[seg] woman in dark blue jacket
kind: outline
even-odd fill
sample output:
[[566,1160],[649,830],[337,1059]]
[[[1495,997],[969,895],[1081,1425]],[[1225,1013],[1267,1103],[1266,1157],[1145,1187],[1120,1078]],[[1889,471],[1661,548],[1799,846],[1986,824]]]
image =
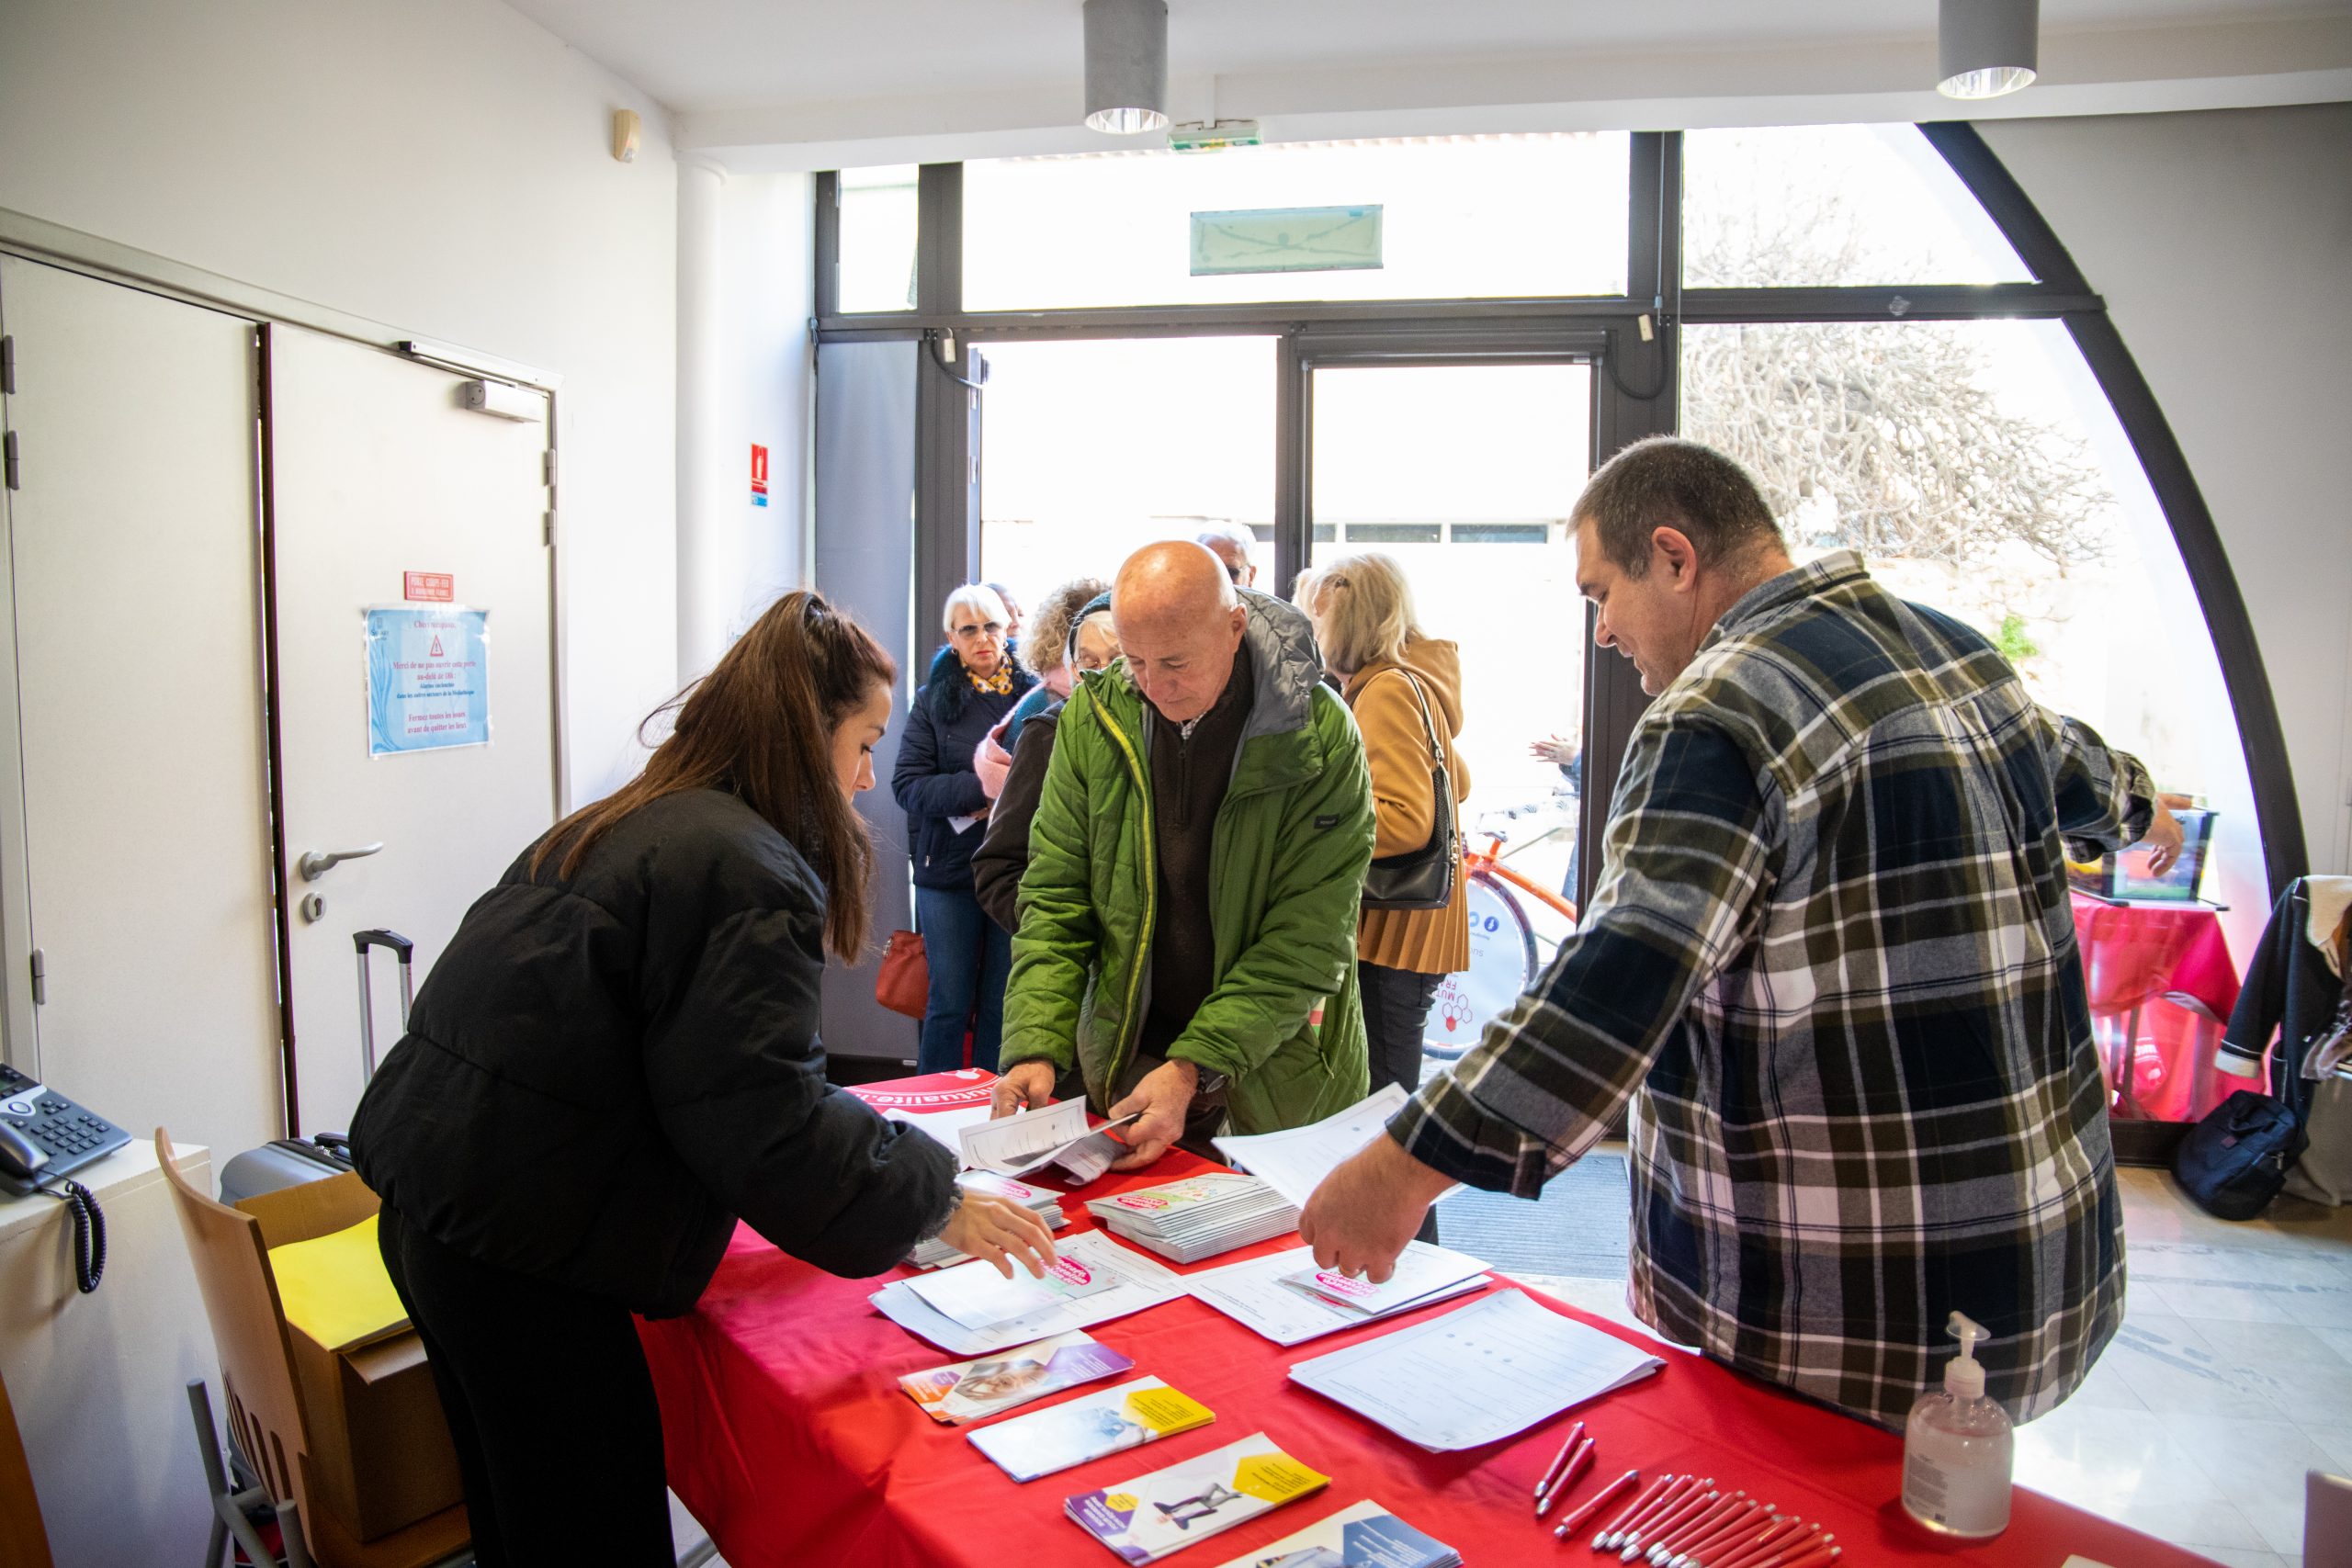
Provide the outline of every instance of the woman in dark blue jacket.
[[894,794],[908,815],[908,841],[930,985],[918,1055],[919,1071],[928,1073],[962,1067],[967,1029],[973,1040],[972,1065],[993,1070],[998,1063],[1004,990],[1010,969],[1010,936],[985,915],[976,896],[970,858],[981,840],[994,795],[974,766],[975,750],[1036,680],[1012,660],[1008,644],[1009,615],[999,595],[984,583],[960,586],[947,599],[943,623],[950,643],[940,651],[916,696],[892,775]]

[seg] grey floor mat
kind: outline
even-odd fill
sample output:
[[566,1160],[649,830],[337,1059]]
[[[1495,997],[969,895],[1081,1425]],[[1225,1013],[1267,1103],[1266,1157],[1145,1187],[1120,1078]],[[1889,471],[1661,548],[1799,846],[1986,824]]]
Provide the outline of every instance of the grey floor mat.
[[1538,1202],[1470,1189],[1442,1201],[1437,1208],[1441,1244],[1462,1250],[1504,1270],[1619,1280],[1626,1278],[1630,1195],[1627,1159],[1620,1154],[1589,1155],[1547,1185]]

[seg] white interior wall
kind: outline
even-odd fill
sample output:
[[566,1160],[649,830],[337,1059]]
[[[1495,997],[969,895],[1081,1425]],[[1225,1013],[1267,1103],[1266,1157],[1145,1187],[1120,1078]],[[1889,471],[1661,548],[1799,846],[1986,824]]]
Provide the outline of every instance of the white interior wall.
[[[813,312],[811,176],[804,174],[730,175],[690,162],[680,167],[678,321],[681,395],[678,407],[679,578],[678,660],[682,682],[704,671],[770,602],[803,581],[806,554],[808,428],[811,376],[809,319]],[[751,446],[766,446],[770,459],[766,505],[756,505],[751,491]]]
[[2097,288],[2169,421],[2215,520],[2252,619],[2288,743],[2313,871],[2352,871],[2352,496],[2339,472],[2347,407],[2352,407],[2352,103],[2180,114],[2006,120],[1979,127]]
[[[603,793],[627,774],[634,722],[669,689],[674,668],[674,168],[665,114],[651,101],[514,11],[473,0],[404,0],[398,6],[233,0],[183,6],[127,0],[10,0],[0,61],[0,206],[436,340],[464,345],[560,373],[561,584],[567,619],[565,744],[574,800]],[[645,117],[644,147],[632,165],[610,157],[610,115],[622,107]]]

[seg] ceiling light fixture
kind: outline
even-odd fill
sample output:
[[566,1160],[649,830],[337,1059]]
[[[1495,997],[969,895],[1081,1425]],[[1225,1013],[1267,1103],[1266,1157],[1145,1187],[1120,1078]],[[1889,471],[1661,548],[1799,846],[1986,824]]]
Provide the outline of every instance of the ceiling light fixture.
[[2039,0],[1940,0],[1939,92],[1956,99],[1985,99],[2018,91],[2034,81],[2037,73]]
[[1168,11],[1165,0],[1083,0],[1086,126],[1113,134],[1129,135],[1164,129],[1170,121],[1166,110]]

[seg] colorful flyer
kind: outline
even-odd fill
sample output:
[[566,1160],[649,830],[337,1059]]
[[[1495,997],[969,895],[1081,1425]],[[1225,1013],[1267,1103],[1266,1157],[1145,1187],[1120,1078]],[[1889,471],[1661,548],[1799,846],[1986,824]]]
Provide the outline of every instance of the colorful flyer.
[[1065,1500],[1065,1512],[1073,1521],[1127,1562],[1140,1564],[1152,1562],[1322,1488],[1330,1480],[1287,1455],[1262,1432],[1179,1464]]
[[908,1374],[899,1379],[899,1385],[933,1419],[947,1425],[985,1419],[1045,1396],[1133,1369],[1133,1359],[1099,1343],[1083,1331],[1072,1331],[995,1355]]
[[1025,1482],[1098,1458],[1194,1429],[1215,1421],[1212,1411],[1158,1379],[1148,1377],[976,1430],[968,1435],[972,1444],[1015,1480]]
[[1463,1560],[1456,1550],[1424,1534],[1371,1500],[1364,1500],[1305,1529],[1224,1564],[1222,1568],[1457,1568]]

